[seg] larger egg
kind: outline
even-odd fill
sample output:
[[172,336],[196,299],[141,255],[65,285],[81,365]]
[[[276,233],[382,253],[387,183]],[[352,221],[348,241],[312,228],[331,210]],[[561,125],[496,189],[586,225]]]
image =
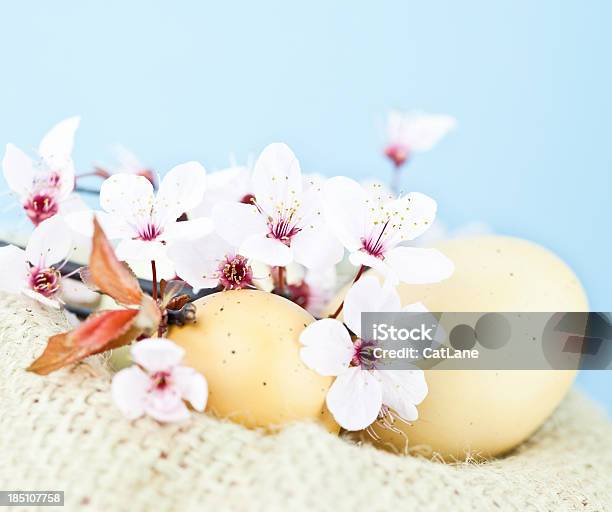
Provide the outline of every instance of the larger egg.
[[[541,426],[562,400],[574,380],[576,371],[538,370],[425,370],[429,393],[418,407],[419,419],[411,424],[396,423],[402,434],[375,427],[381,446],[392,446],[396,451],[405,452],[407,447],[419,446],[438,453],[448,460],[465,459],[467,455],[493,456],[510,450],[522,442]],[[498,236],[485,236],[448,241],[438,245],[438,249],[455,262],[455,273],[450,279],[433,285],[400,285],[398,289],[404,305],[421,300],[431,312],[540,312],[587,311],[588,303],[583,288],[572,270],[559,258],[539,245],[520,239]]]

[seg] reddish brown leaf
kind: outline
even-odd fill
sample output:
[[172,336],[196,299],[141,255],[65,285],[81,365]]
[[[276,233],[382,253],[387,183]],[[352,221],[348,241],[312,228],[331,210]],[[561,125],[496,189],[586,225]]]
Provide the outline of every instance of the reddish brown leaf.
[[188,294],[185,294],[174,297],[168,302],[167,309],[174,310],[181,310],[186,304],[190,302],[191,298]]
[[41,375],[46,375],[65,366],[79,361],[89,356],[130,343],[134,339],[144,331],[136,320],[140,313],[138,309],[124,309],[120,310],[104,311],[90,315],[81,325],[74,330],[51,337],[43,353],[30,366],[27,370]]
[[105,235],[97,220],[94,217],[94,227],[93,246],[89,266],[91,277],[94,282],[101,292],[110,296],[115,299],[118,303],[126,305],[137,305],[141,303],[143,294],[137,279],[129,269],[122,263],[117,258],[111,245]]

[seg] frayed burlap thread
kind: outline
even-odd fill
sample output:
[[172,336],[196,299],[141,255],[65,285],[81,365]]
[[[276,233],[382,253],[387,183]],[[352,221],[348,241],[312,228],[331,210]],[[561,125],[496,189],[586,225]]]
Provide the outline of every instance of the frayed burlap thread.
[[328,434],[313,423],[296,424],[275,435],[267,435],[199,414],[183,425],[160,425],[146,417],[132,422],[122,417],[110,398],[110,375],[101,357],[42,378],[23,370],[42,350],[49,336],[69,328],[62,315],[24,299],[0,294],[0,489],[65,490],[66,510],[93,511],[292,511],[384,511],[395,510],[486,511],[490,510],[545,511],[575,510],[584,512],[608,510],[611,506],[612,472],[612,428],[606,416],[580,395],[572,393],[540,431],[509,457],[480,464],[469,462],[449,465],[417,457],[398,456]]

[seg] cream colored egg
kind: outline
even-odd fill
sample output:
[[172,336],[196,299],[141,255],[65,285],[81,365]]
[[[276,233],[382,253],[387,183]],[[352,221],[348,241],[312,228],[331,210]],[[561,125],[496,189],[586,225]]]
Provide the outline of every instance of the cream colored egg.
[[[429,370],[425,373],[430,392],[419,408],[419,419],[410,425],[396,424],[406,436],[376,428],[382,445],[390,443],[398,450],[404,452],[408,443],[412,447],[422,445],[449,459],[464,459],[468,453],[489,456],[505,453],[522,442],[541,426],[561,401],[574,380],[575,371],[532,370],[528,371],[471,371]],[[439,244],[438,248],[455,263],[455,273],[449,280],[432,285],[399,285],[403,305],[421,300],[430,311],[438,312],[587,311],[587,298],[576,276],[558,257],[534,243],[514,238],[495,236],[487,236],[453,240]]]
[[209,387],[207,411],[223,418],[227,418],[251,428],[265,428],[271,430],[298,420],[313,420],[321,422],[329,431],[337,433],[339,428],[325,407],[325,398],[334,378],[320,376],[302,363],[299,354],[299,333],[315,319],[302,308],[282,297],[261,291],[238,290],[217,293],[197,300],[197,322],[192,325],[171,328],[168,338],[186,349],[185,364],[195,368],[206,376]]

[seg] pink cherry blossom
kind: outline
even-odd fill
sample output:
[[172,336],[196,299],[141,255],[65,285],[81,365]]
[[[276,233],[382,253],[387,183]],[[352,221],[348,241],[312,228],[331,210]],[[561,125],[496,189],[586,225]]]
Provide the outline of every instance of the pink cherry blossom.
[[142,163],[131,151],[120,145],[117,145],[112,149],[117,159],[117,164],[109,168],[100,165],[96,165],[94,171],[89,174],[83,175],[78,177],[83,177],[92,175],[107,179],[112,175],[117,174],[132,174],[137,176],[141,176],[149,180],[155,188],[157,185],[157,175],[154,170]]
[[[179,222],[178,218],[184,213],[195,207],[202,200],[206,182],[206,172],[203,166],[197,162],[189,162],[174,167],[163,177],[156,195],[151,181],[144,177],[131,174],[114,174],[103,183],[100,194],[100,201],[103,211],[95,214],[109,239],[120,239],[116,252],[120,260],[140,260],[151,261],[164,259],[168,246],[181,239],[195,239],[206,235],[214,228],[209,218],[201,218]],[[93,212],[70,214],[66,219],[72,228],[82,234],[91,236],[93,224]]]
[[67,226],[60,217],[53,217],[41,222],[34,230],[27,245],[25,251],[12,245],[5,246],[0,248],[0,290],[15,294],[22,293],[50,307],[59,308],[62,302],[61,294],[64,284],[60,271],[62,267],[72,250],[72,238]]
[[252,176],[253,194],[252,205],[241,202],[220,202],[213,208],[212,215],[217,233],[230,244],[237,247],[242,255],[272,266],[285,266],[294,261],[308,268],[324,268],[339,262],[343,255],[342,247],[328,229],[322,214],[322,190],[316,185],[305,188],[299,162],[289,147],[281,143],[273,143],[264,149],[256,162]]
[[452,116],[429,114],[418,112],[409,112],[391,111],[388,118],[388,137],[384,152],[396,167],[400,167],[415,153],[429,151],[441,139],[456,126],[456,121]]
[[253,286],[253,274],[249,259],[237,253],[236,249],[215,233],[211,234],[200,239],[175,242],[168,251],[168,255],[175,267],[176,274],[191,286],[195,292],[205,288],[214,288],[221,285],[225,290],[241,289]]
[[135,365],[120,371],[114,376],[112,383],[112,397],[120,411],[129,419],[136,419],[146,414],[160,422],[179,422],[188,419],[190,414],[185,402],[189,402],[196,411],[203,411],[206,406],[208,394],[208,386],[204,377],[193,369],[180,365],[184,355],[184,350],[169,340],[160,338],[149,338],[136,343],[130,351]]
[[337,293],[338,286],[337,267],[333,266],[325,269],[307,270],[306,268],[299,276],[292,279],[288,279],[287,289],[292,301],[308,311],[315,317],[321,317],[326,309],[329,303]]
[[410,284],[423,284],[434,283],[450,277],[454,270],[454,264],[438,250],[403,246],[404,242],[415,239],[429,229],[436,215],[437,205],[435,201],[424,194],[415,192],[393,199],[383,189],[367,189],[355,181],[345,177],[340,176],[329,179],[325,184],[326,219],[330,228],[350,253],[349,259],[354,265],[374,268],[395,284],[400,281]]
[[339,425],[348,430],[359,430],[367,428],[378,419],[384,422],[397,417],[404,421],[415,421],[418,417],[417,405],[426,397],[428,390],[423,370],[416,368],[402,370],[380,369],[372,364],[371,342],[361,330],[361,313],[366,312],[395,312],[400,311],[427,312],[422,303],[411,304],[402,309],[399,296],[393,288],[381,286],[375,277],[365,276],[352,285],[347,293],[345,301],[344,324],[336,319],[328,318],[311,323],[300,335],[301,348],[300,355],[305,365],[321,375],[336,377],[326,397],[327,406]]
[[12,193],[16,196],[29,219],[35,225],[57,214],[87,209],[85,205],[73,192],[75,183],[74,165],[71,157],[74,141],[74,135],[79,124],[80,117],[71,117],[55,125],[43,138],[38,148],[40,160],[36,162],[13,144],[8,144],[2,162],[4,176]]
[[207,176],[207,185],[203,200],[198,206],[189,212],[189,218],[210,217],[214,208],[218,203],[227,202],[234,202],[246,204],[253,204],[254,197],[251,166],[233,166],[228,168],[209,173]]

